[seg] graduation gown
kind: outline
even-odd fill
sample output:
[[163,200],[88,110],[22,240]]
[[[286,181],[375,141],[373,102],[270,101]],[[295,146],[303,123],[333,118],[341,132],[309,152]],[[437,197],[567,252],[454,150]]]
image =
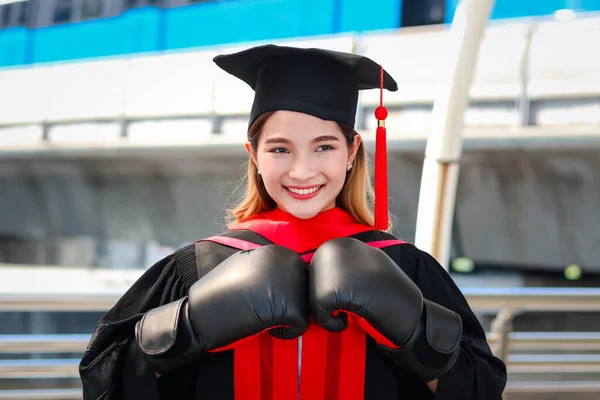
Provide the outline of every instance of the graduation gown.
[[[201,242],[200,246],[206,246],[202,260],[197,260],[197,244],[188,245],[159,261],[145,272],[142,276],[100,320],[79,366],[85,400],[139,399],[234,399],[234,349],[215,353],[200,361],[188,364],[158,378],[145,363],[136,346],[134,334],[134,326],[148,310],[177,300],[187,295],[191,286],[211,269],[232,253],[232,249],[220,244]],[[364,358],[364,400],[423,399],[472,399],[499,400],[506,384],[506,368],[502,361],[493,356],[485,338],[485,332],[460,291],[448,274],[431,256],[406,242],[382,248],[419,287],[424,297],[458,313],[463,320],[463,335],[460,345],[460,353],[454,366],[445,374],[439,378],[436,396],[415,376],[401,368],[378,351],[374,340],[366,336],[366,350]],[[355,223],[349,214],[338,208],[323,212],[309,220],[298,219],[280,210],[265,212],[245,223],[233,226],[226,236],[252,238],[252,242],[263,245],[273,243],[285,246],[301,254],[313,251],[322,243],[333,238],[350,236],[365,242],[371,242],[395,239],[392,235]],[[329,400],[324,393],[323,400]]]

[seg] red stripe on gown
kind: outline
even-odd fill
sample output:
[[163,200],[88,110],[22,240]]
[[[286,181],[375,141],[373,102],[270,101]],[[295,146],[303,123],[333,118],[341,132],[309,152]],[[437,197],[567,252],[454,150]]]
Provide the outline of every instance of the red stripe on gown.
[[302,340],[302,363],[300,385],[301,400],[364,400],[364,386],[366,351],[366,334],[356,322],[353,316],[349,316],[349,327],[340,333],[330,332],[320,327],[312,321]]
[[259,335],[248,338],[236,344],[234,348],[234,396],[235,400],[261,400],[261,359]]
[[327,400],[324,398],[325,390],[325,383],[327,352],[327,344],[328,332],[318,326],[315,322],[311,320],[309,327],[302,338],[302,357],[300,387],[300,400]]
[[267,333],[262,333],[259,335],[260,351],[260,375],[261,387],[260,400],[274,400],[273,393],[273,362],[274,358],[273,349],[273,342],[270,335]]
[[290,340],[283,340],[274,338],[267,332],[262,332],[261,334],[247,338],[235,344],[234,351],[234,390],[235,400],[286,400],[298,399],[298,383],[297,379],[298,369],[298,339]]
[[286,340],[272,338],[273,346],[273,396],[273,400],[284,399],[296,400],[298,397],[298,339]]
[[356,400],[360,400],[364,399],[364,385],[366,362],[366,334],[354,320],[353,316],[349,314],[349,323],[348,328],[344,331],[343,340],[340,357],[340,376],[338,392],[338,399]]
[[345,337],[345,331],[337,333],[335,332],[327,332],[327,352],[326,363],[327,367],[325,377],[325,384],[324,393],[325,399],[338,399],[340,382],[340,368],[343,340],[344,335]]

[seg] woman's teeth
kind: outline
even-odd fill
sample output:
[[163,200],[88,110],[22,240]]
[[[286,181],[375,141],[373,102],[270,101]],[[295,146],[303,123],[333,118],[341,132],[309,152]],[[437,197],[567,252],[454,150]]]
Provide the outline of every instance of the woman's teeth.
[[323,186],[318,186],[311,188],[307,189],[303,189],[287,188],[290,192],[297,194],[304,195],[313,193],[320,189]]

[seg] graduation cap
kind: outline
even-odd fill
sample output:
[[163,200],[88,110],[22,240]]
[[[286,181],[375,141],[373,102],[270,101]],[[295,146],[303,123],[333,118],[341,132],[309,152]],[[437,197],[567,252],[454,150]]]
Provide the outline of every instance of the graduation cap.
[[354,127],[358,101],[359,90],[380,88],[380,106],[374,111],[378,122],[375,158],[375,228],[386,230],[388,225],[387,162],[385,121],[388,111],[383,107],[382,98],[383,88],[394,92],[398,89],[396,81],[378,64],[364,56],[316,48],[301,48],[272,45],[262,45],[231,54],[216,56],[213,60],[220,68],[245,82],[256,92],[250,114],[249,127],[253,124],[260,115],[268,111],[284,110],[302,112],[322,119],[345,123]]

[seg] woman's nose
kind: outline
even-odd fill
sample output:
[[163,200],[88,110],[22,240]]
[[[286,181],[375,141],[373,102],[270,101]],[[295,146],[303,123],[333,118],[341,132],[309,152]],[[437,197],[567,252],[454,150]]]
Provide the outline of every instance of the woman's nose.
[[296,157],[292,165],[288,174],[292,179],[300,181],[304,181],[313,178],[317,175],[317,171],[315,167],[315,162],[311,162],[310,158],[306,156],[300,156]]

